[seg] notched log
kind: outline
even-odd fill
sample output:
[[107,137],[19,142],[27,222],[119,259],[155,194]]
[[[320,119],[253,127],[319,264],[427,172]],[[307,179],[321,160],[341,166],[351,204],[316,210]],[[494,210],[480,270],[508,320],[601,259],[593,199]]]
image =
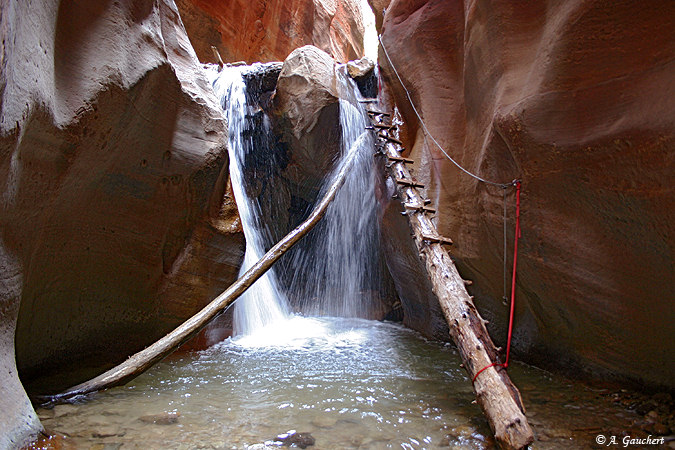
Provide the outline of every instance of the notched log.
[[[525,416],[520,393],[511,381],[503,367],[490,364],[499,363],[496,349],[485,327],[486,322],[480,317],[466,288],[472,282],[462,279],[448,253],[442,244],[449,245],[452,241],[439,235],[435,226],[426,214],[407,214],[421,259],[424,264],[450,330],[450,334],[458,349],[468,375],[472,379],[477,401],[485,415],[500,447],[511,449],[525,448],[533,442],[534,436]],[[413,181],[400,152],[402,142],[383,131],[377,134],[382,141],[385,154],[392,163],[390,169],[399,194],[399,199],[411,205],[425,205],[429,202],[418,191],[423,185]]]

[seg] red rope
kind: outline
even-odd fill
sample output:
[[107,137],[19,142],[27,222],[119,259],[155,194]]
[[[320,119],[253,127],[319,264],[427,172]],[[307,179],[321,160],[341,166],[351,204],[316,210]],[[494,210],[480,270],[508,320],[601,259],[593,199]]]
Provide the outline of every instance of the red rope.
[[509,322],[505,363],[493,363],[486,366],[477,372],[471,381],[474,383],[479,374],[490,367],[497,366],[508,368],[512,335],[514,317],[515,303],[516,275],[518,247],[518,242],[521,235],[520,224],[520,203],[521,183],[519,180],[515,182],[516,190],[516,220],[514,244],[514,252],[512,278],[511,295]]

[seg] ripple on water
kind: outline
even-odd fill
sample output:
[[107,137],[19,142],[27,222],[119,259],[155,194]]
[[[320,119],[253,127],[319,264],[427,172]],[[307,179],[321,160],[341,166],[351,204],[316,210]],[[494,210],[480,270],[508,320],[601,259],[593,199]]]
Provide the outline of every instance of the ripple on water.
[[[69,435],[68,441],[80,449],[100,444],[134,448],[242,448],[267,441],[287,431],[309,432],[316,441],[314,448],[435,448],[446,446],[489,448],[492,444],[489,429],[474,400],[471,387],[453,347],[428,341],[400,325],[356,319],[316,318],[295,317],[287,323],[275,326],[261,334],[226,340],[206,350],[178,356],[159,364],[129,384],[99,394],[85,404],[57,406],[53,411],[38,410],[46,428]],[[579,406],[574,416],[581,415],[585,427],[606,424],[602,419],[630,421],[624,410],[613,410],[582,386],[566,384],[541,371],[515,365],[510,371],[517,384],[521,385],[527,408],[537,417],[533,421],[535,428],[546,440],[540,444],[553,448],[564,448],[571,443],[591,445],[591,435],[573,431],[569,406]]]

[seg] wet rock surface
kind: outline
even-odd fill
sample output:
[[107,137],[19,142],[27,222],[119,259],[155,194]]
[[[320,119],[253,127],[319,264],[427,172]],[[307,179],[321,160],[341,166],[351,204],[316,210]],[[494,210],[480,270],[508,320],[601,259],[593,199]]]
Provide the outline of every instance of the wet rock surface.
[[[273,100],[271,116],[278,151],[286,155],[282,169],[275,174],[276,180],[271,183],[272,189],[260,198],[262,208],[269,211],[268,217],[273,218],[272,241],[276,241],[304,219],[318,198],[320,189],[344,152],[343,141],[351,133],[359,135],[365,132],[361,123],[355,130],[343,129],[341,113],[348,115],[360,108],[352,82],[348,76],[346,67],[339,65],[326,52],[311,46],[306,46],[293,51],[283,63]],[[378,240],[376,218],[377,212],[359,200],[353,203],[362,207],[360,220],[341,225],[342,240],[351,240],[353,251],[362,253],[350,259],[352,267],[358,267],[361,255],[371,258],[361,270],[358,291],[340,294],[333,280],[337,280],[342,272],[338,264],[330,266],[333,279],[321,283],[334,289],[333,296],[345,295],[371,299],[360,313],[362,317],[381,319],[389,313],[395,300],[395,294],[392,281],[379,248],[371,248],[367,246]],[[296,255],[313,254],[309,247],[324,248],[318,230],[289,252],[291,255],[279,263],[279,273],[293,274],[282,279],[282,283],[297,283],[289,295],[293,305],[304,305],[316,314],[327,314],[331,307],[326,305],[323,312],[312,308],[323,300],[324,295],[315,290],[303,288],[303,270],[284,266],[293,262]],[[362,195],[370,200],[382,190],[383,179],[369,173],[357,182],[373,178],[376,194],[372,194],[373,185],[363,186],[350,197]],[[348,236],[358,227],[363,227],[370,219],[373,223],[357,237]],[[365,59],[360,66],[363,73],[372,73],[372,68]],[[341,110],[340,101],[352,104],[348,112]],[[317,279],[304,283],[305,286],[320,283]],[[370,274],[377,271],[383,275],[372,278]],[[372,231],[374,236],[361,239]],[[367,164],[371,165],[369,148]],[[351,215],[354,210],[344,205]],[[313,264],[300,257],[306,264]],[[333,256],[339,261],[335,250]]]
[[339,117],[339,98],[336,62],[329,55],[316,47],[306,46],[292,52],[286,60],[280,73],[273,99],[272,121],[274,134],[282,151],[286,154],[287,164],[281,168],[279,179],[273,183],[276,196],[287,197],[279,202],[268,201],[271,207],[276,203],[286,206],[278,211],[277,222],[279,229],[274,238],[280,238],[296,223],[318,196],[318,191],[326,175],[332,168],[340,153],[341,132]]
[[281,443],[282,446],[291,447],[298,447],[304,449],[315,444],[315,439],[310,433],[306,432],[297,432],[293,430],[277,436],[274,441]]
[[657,393],[650,395],[626,391],[625,390],[610,394],[613,401],[624,406],[640,415],[642,417],[634,421],[633,425],[644,433],[660,436],[670,436],[675,434],[675,403],[670,393],[664,392]]

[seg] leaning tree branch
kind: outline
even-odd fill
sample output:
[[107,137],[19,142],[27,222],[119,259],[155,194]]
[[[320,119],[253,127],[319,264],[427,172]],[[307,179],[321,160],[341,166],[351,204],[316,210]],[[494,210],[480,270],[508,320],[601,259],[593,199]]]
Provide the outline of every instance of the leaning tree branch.
[[[200,311],[171,332],[150,346],[130,357],[125,361],[100,375],[90,380],[72,387],[59,394],[35,397],[38,401],[55,404],[66,402],[73,398],[124,384],[138,376],[173,352],[206,326],[211,321],[220,314],[241,295],[259,278],[272,267],[275,262],[314,227],[325,214],[328,207],[335,197],[343,183],[356,155],[356,148],[351,148],[328,190],[307,219],[274,246],[254,265],[241,277],[226,290],[212,301]],[[357,146],[362,141],[358,139]]]

